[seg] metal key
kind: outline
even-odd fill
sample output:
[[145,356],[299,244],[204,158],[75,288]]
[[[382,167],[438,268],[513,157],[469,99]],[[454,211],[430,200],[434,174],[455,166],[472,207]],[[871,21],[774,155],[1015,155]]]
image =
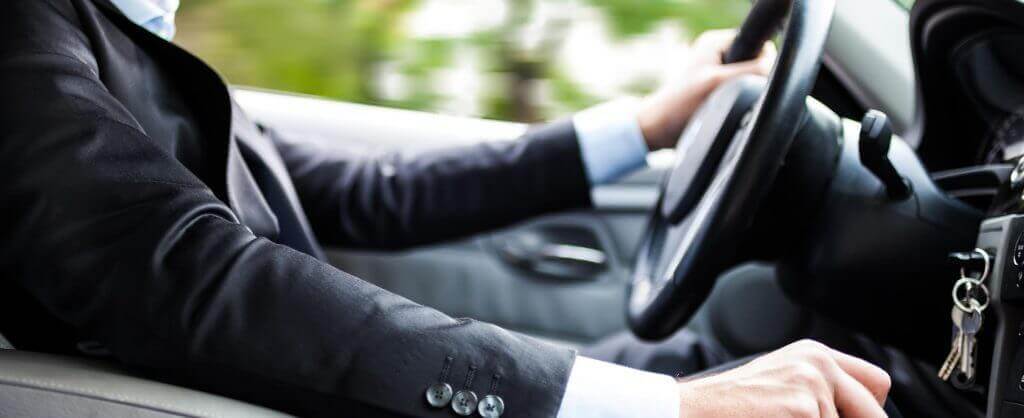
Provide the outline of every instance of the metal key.
[[954,387],[964,390],[972,387],[975,381],[976,373],[976,359],[977,353],[976,342],[977,344],[976,336],[983,322],[983,313],[979,310],[965,314],[961,324],[961,343],[960,366],[952,381]]
[[977,341],[976,336],[980,329],[983,323],[983,315],[979,310],[964,314],[960,325],[961,343],[960,367],[959,368],[962,375],[969,380],[973,380],[975,368],[974,362],[976,351],[976,345]]
[[948,381],[953,372],[960,363],[962,344],[961,340],[965,336],[961,330],[961,325],[964,315],[964,311],[954,306],[952,310],[951,316],[954,326],[954,335],[949,354],[939,370],[938,377],[944,381]]

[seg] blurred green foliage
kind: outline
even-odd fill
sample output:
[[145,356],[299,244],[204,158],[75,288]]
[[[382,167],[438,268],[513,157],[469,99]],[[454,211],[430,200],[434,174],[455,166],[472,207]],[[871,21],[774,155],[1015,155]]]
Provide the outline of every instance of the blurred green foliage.
[[[565,24],[547,26],[541,44],[525,51],[518,43],[517,34],[536,18],[538,2],[558,3],[576,1],[601,12],[615,43],[653,31],[659,23],[671,20],[681,22],[691,36],[707,29],[736,26],[750,6],[746,0],[507,0],[508,14],[502,24],[459,38],[415,38],[405,33],[404,19],[420,5],[420,0],[183,0],[177,19],[179,28],[177,42],[212,64],[232,83],[323,96],[348,101],[426,110],[435,109],[440,98],[434,87],[436,70],[451,67],[455,48],[473,47],[485,62],[482,71],[502,75],[488,87],[481,116],[528,121],[548,118],[551,108],[576,109],[603,100],[580,86],[555,60]],[[408,93],[399,99],[383,97],[380,87],[381,66],[389,63],[397,65],[396,71],[403,77]],[[530,87],[542,80],[549,90],[542,100]],[[637,86],[646,86],[644,80],[637,80]],[[554,101],[548,107],[543,100]]]

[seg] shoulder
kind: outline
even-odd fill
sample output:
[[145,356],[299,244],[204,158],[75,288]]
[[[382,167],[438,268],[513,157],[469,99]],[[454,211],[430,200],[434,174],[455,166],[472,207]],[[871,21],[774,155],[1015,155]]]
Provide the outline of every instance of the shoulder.
[[89,39],[83,29],[83,16],[96,13],[95,7],[90,0],[6,0],[1,8],[6,10],[0,11],[0,61],[13,56],[35,54],[50,54],[67,56],[85,63],[93,62]]

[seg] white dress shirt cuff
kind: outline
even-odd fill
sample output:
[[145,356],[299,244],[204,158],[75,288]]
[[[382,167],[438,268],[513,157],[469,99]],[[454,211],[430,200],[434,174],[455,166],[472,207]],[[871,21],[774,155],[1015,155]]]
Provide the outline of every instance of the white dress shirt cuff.
[[680,414],[680,399],[677,382],[670,376],[642,371],[578,356],[571,370],[566,389],[557,418],[678,418]]
[[627,98],[608,102],[582,111],[573,116],[573,120],[588,180],[592,186],[610,183],[628,173],[645,165],[648,149],[638,122],[639,99]]

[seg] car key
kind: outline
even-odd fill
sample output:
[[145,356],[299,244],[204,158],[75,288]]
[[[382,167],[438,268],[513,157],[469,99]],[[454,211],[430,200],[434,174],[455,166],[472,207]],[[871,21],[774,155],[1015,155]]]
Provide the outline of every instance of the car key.
[[961,325],[964,315],[964,311],[955,306],[952,309],[951,317],[954,325],[954,335],[949,354],[939,370],[938,377],[944,381],[948,381],[952,373],[960,363],[961,351],[962,346],[961,341],[963,334],[961,330]]
[[973,362],[977,340],[976,335],[979,332],[983,322],[983,314],[979,311],[975,311],[964,314],[960,324],[961,346],[960,372],[968,377],[973,377],[974,373],[974,364]]
[[980,329],[983,323],[983,314],[979,309],[969,313],[965,313],[961,322],[961,335],[960,339],[961,345],[959,372],[953,382],[956,387],[963,389],[970,386],[974,383],[975,379],[976,346],[977,342],[976,336]]

